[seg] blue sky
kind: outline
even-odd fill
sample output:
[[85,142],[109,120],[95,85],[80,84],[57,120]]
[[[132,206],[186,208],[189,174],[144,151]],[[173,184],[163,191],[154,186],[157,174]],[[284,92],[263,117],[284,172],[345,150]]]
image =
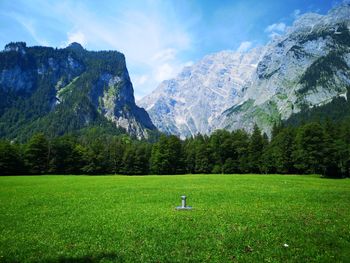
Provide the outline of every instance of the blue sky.
[[114,0],[107,1],[99,0],[60,0],[56,1],[44,0],[0,0],[0,47],[4,47],[6,43],[13,41],[25,41],[29,45],[40,45],[58,47],[64,47],[74,41],[81,43],[87,50],[117,50],[125,54],[128,68],[134,86],[136,98],[149,94],[161,81],[175,76],[184,66],[192,64],[208,54],[226,49],[244,51],[255,46],[265,44],[275,34],[282,34],[288,26],[292,25],[295,18],[307,12],[315,12],[324,14],[335,5],[339,4],[340,0],[217,0],[132,0],[128,1]]

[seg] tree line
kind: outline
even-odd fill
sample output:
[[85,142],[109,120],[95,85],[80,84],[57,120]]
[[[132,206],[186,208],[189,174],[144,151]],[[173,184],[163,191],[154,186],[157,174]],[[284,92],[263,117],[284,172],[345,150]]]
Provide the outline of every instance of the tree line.
[[330,121],[324,122],[313,122],[294,127],[274,126],[270,140],[256,125],[251,135],[243,130],[229,132],[225,130],[217,130],[209,136],[200,134],[182,141],[174,135],[168,136],[162,135],[155,143],[133,140],[124,135],[101,135],[93,130],[83,136],[67,135],[50,139],[41,133],[33,135],[29,141],[21,144],[5,140],[0,141],[0,175],[36,174],[124,174],[129,175],[203,173],[225,174],[238,173],[267,173],[290,174],[320,174],[330,177],[350,177],[350,122],[334,123]]

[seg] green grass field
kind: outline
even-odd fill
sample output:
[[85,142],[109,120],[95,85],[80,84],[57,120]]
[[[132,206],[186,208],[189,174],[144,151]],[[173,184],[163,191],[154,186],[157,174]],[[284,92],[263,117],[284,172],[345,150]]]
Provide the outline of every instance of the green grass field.
[[[350,179],[336,180],[323,179],[313,176],[241,175],[188,175],[186,176],[155,176],[135,177],[113,176],[60,176],[0,177],[0,262],[350,262]],[[176,211],[175,207],[180,204],[180,197],[183,193],[188,196],[188,204],[195,208],[191,211]]]

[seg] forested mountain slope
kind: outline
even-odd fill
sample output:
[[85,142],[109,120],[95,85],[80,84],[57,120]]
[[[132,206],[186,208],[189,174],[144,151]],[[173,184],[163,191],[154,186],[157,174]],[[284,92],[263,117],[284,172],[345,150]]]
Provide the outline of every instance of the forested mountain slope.
[[135,104],[133,89],[126,66],[124,54],[114,51],[103,51],[95,52],[85,50],[79,43],[73,43],[66,48],[56,49],[49,47],[27,47],[24,42],[9,43],[0,54],[0,137],[14,139],[23,140],[38,132],[43,132],[50,136],[55,136],[89,127],[96,126],[111,130],[115,133],[127,133],[138,138],[147,138],[150,130],[156,130],[146,111]]

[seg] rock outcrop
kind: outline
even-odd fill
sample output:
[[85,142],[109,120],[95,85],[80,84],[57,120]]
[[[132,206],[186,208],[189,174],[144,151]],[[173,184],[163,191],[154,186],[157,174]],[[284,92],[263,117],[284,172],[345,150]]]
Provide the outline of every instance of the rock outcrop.
[[229,130],[244,129],[251,131],[255,123],[269,134],[274,123],[287,119],[294,113],[298,113],[305,107],[309,108],[328,103],[338,96],[345,96],[350,85],[350,4],[343,4],[329,11],[327,15],[322,15],[311,13],[305,14],[298,18],[290,28],[281,36],[276,37],[265,46],[243,53],[226,51],[208,56],[192,66],[184,69],[175,79],[165,81],[151,94],[142,99],[140,104],[146,109],[155,125],[163,132],[176,134],[185,137],[199,133],[208,134],[219,128],[224,128]]
[[56,49],[48,47],[28,47],[22,42],[6,44],[4,51],[0,53],[0,93],[2,97],[0,107],[0,136],[14,138],[20,133],[43,131],[58,135],[88,127],[92,125],[104,126],[113,123],[115,127],[137,138],[147,138],[149,131],[156,129],[145,110],[135,104],[133,89],[126,66],[124,54],[114,51],[103,51],[95,52],[85,50],[79,43],[73,43],[63,49]]

